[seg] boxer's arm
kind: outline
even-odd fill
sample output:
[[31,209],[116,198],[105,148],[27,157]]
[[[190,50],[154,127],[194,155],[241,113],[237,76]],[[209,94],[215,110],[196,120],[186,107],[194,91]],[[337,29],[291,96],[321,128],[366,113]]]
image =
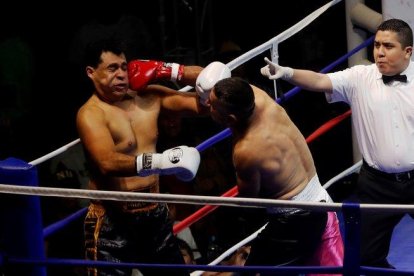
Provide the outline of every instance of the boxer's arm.
[[191,66],[186,66],[188,65],[184,66],[183,74],[181,80],[178,82],[182,85],[189,85],[194,87],[196,83],[196,80],[200,73],[202,72],[203,68],[203,67],[193,65]]
[[284,67],[272,62],[268,58],[264,58],[267,65],[261,68],[261,74],[271,80],[282,79],[294,85],[299,86],[305,90],[321,92],[325,92],[332,93],[333,86],[330,78],[325,74],[312,71],[309,70],[295,69],[288,67]]
[[156,95],[160,102],[161,108],[161,112],[172,112],[184,116],[205,115],[209,115],[209,108],[204,106],[200,104],[198,100],[198,96],[193,92],[180,92],[162,85],[157,85],[153,84],[148,86],[145,90],[145,93]]
[[94,167],[96,167],[103,176],[131,176],[136,175],[135,162],[135,157],[123,154],[116,151],[114,141],[106,122],[104,112],[99,108],[95,106],[84,106],[77,112],[76,122],[78,133],[84,148]]

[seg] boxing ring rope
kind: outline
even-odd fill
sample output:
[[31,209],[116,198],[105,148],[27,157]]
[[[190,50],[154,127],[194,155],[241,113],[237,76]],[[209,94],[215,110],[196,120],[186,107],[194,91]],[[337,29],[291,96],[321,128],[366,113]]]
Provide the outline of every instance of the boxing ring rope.
[[[344,203],[313,203],[298,201],[294,201],[248,198],[227,198],[211,196],[171,195],[173,194],[152,194],[129,192],[99,191],[85,191],[73,189],[35,187],[28,187],[4,184],[0,186],[0,193],[7,193],[27,195],[58,196],[85,198],[91,199],[141,201],[146,202],[167,202],[193,204],[198,205],[201,203],[207,203],[211,205],[218,205],[238,207],[278,207],[299,208],[316,211],[343,211],[347,222],[345,226],[345,237],[349,236],[349,230],[352,235],[358,235],[358,223],[353,224],[352,221],[356,221],[359,217],[360,209],[365,211],[376,212],[380,211],[385,212],[414,212],[414,205],[400,205],[394,204],[390,205],[368,204]],[[349,248],[347,245],[345,248],[344,271],[347,258],[347,251],[358,250],[358,246],[354,245]],[[345,242],[351,243],[353,239],[345,238]],[[220,266],[214,269],[221,272]],[[358,253],[354,252],[350,255],[353,257]]]
[[[218,206],[206,205],[193,213],[189,216],[173,226],[173,233],[176,234],[183,230],[184,228],[188,227],[194,223],[208,214],[215,210]],[[235,186],[220,196],[223,197],[233,197],[237,196],[238,192],[237,186]]]
[[73,146],[79,143],[80,141],[79,137],[78,139],[75,140],[53,151],[48,154],[34,160],[28,163],[35,166],[44,162],[64,152]]
[[[166,269],[183,270],[185,271],[201,269],[207,271],[239,272],[247,271],[258,272],[275,273],[276,270],[281,273],[307,273],[311,272],[318,273],[341,273],[342,269],[338,267],[314,267],[310,266],[292,267],[280,267],[276,268],[268,266],[229,266],[225,265],[221,266],[196,265],[180,264],[157,264],[135,263],[122,263],[116,262],[94,261],[89,261],[74,259],[55,259],[53,258],[45,260],[36,260],[16,258],[8,258],[7,261],[9,264],[16,265],[39,266],[62,266],[103,267],[126,268],[154,268],[154,267]],[[403,273],[398,275],[404,275]]]
[[[100,200],[127,201],[181,203],[196,205],[202,205],[206,204],[227,206],[234,207],[267,207],[302,208],[314,211],[342,211],[344,203],[311,203],[304,201],[296,201],[256,198],[245,198],[239,197],[235,198],[215,196],[205,196],[164,194],[131,192],[106,190],[86,190],[66,188],[38,187],[12,185],[0,183],[0,193],[7,194],[36,196],[61,197]],[[410,212],[414,213],[414,205],[390,204],[360,204],[361,208],[374,212],[381,211],[394,213],[397,212]]]
[[[252,198],[243,198],[239,197],[235,198],[215,196],[206,196],[163,194],[119,191],[103,190],[86,190],[67,188],[37,187],[12,185],[8,184],[0,184],[0,193],[5,193],[9,194],[38,196],[57,197],[75,198],[95,200],[128,201],[179,203],[183,203],[197,205],[206,205],[204,204],[238,207],[283,207],[288,208],[305,206],[312,210],[320,210],[320,207],[331,207],[336,211],[340,211],[341,207],[340,203],[322,203],[311,206],[307,206],[306,202],[301,203],[283,200],[264,199]],[[373,206],[373,209],[382,208]],[[399,210],[397,205],[395,210]]]
[[77,211],[63,219],[49,225],[43,229],[43,238],[47,238],[62,229],[69,224],[74,221],[85,216],[87,212],[87,207],[86,207]]
[[333,178],[323,185],[323,186],[326,190],[328,188],[334,183],[340,179],[341,179],[353,173],[357,173],[362,165],[362,160],[360,160],[349,168],[345,170]]
[[[0,187],[0,193],[27,195],[58,196],[85,198],[93,199],[95,198],[111,200],[135,200],[147,202],[168,202],[194,204],[206,203],[213,205],[259,207],[277,206],[288,207],[299,207],[312,210],[319,210],[327,208],[331,211],[338,211],[342,210],[346,213],[353,215],[349,216],[351,222],[356,216],[360,209],[375,212],[379,210],[387,212],[409,212],[414,210],[414,206],[408,205],[388,205],[385,207],[374,204],[354,204],[322,203],[321,206],[304,202],[295,202],[295,203],[287,201],[279,202],[276,200],[271,200],[267,201],[262,199],[258,200],[246,198],[233,198],[188,196],[180,195],[176,198],[172,195],[151,194],[153,195],[144,194],[142,198],[134,196],[140,196],[139,193],[120,192],[121,194],[114,196],[115,192],[111,191],[96,191],[80,194],[74,189],[63,189],[59,192],[59,188],[25,187],[3,184]],[[346,261],[350,256],[345,249],[345,259],[343,269],[326,267],[322,268],[308,267],[293,268],[291,267],[279,268],[278,271],[285,272],[307,272],[311,271],[326,272],[343,272],[348,275],[354,275],[348,273],[359,271],[359,264],[354,261]],[[36,165],[64,151],[75,144],[79,143],[79,138],[65,146],[43,157],[30,162],[30,165]],[[201,269],[211,271],[238,271],[239,267],[231,266],[210,267],[204,266],[192,266],[186,265],[182,268],[189,269]],[[225,138],[231,134],[227,129],[211,139],[206,141],[198,146],[199,151],[203,151],[208,143],[211,145]],[[47,261],[25,260],[9,258],[8,263],[33,263],[53,264],[53,260]],[[266,271],[274,271],[274,268],[264,267],[243,267],[242,270]],[[88,266],[101,265],[106,266],[108,262],[87,262],[81,261],[78,265],[86,264]],[[373,271],[380,274],[383,269],[368,269],[366,272]],[[180,267],[180,265],[158,265],[161,266],[175,268]],[[324,6],[335,4],[340,1],[333,1]],[[128,266],[128,264],[115,264],[119,266]],[[138,264],[143,268],[146,264]],[[360,268],[364,271],[364,266]],[[148,266],[154,266],[154,263]],[[61,264],[65,262],[58,262]]]

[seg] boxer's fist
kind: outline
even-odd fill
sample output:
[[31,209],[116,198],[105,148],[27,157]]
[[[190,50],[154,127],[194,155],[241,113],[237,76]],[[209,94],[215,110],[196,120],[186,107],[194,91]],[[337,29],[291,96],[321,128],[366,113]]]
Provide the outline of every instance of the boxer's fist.
[[178,81],[182,78],[184,70],[184,66],[176,63],[167,63],[162,61],[142,60],[135,60],[128,63],[128,70],[129,84],[131,89],[137,91],[144,89],[148,84],[155,82],[159,80],[165,80]]
[[211,91],[214,86],[219,80],[231,77],[231,72],[229,68],[224,64],[216,61],[211,63],[202,70],[197,78],[195,87],[201,104],[206,105]]
[[171,174],[175,174],[178,179],[185,181],[190,181],[195,177],[200,163],[200,155],[198,150],[195,147],[181,146],[166,150],[162,153],[144,153],[136,157],[136,164],[137,174],[140,176],[147,176],[153,174],[163,174],[167,175]]

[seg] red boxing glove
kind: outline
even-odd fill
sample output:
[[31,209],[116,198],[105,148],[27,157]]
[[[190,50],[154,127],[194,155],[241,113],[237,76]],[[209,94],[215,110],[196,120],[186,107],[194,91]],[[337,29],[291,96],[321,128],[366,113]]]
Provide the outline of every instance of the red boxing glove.
[[176,63],[168,63],[160,61],[144,60],[135,60],[128,63],[128,67],[129,85],[132,90],[138,91],[144,88],[149,84],[158,80],[165,80],[178,81],[182,78],[184,71],[184,66]]

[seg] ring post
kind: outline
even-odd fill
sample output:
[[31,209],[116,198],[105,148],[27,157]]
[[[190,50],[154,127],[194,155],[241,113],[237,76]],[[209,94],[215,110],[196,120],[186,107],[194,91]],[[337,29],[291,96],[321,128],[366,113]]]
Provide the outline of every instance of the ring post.
[[[0,218],[1,222],[0,233],[0,246],[7,257],[12,257],[39,260],[44,260],[45,256],[43,236],[42,220],[39,196],[2,194],[0,197]],[[36,167],[16,158],[9,158],[0,162],[0,183],[29,186],[38,186],[38,177]],[[12,275],[19,275],[42,276],[46,276],[46,268],[41,266],[11,266],[4,269]],[[3,265],[7,266],[7,262]]]
[[345,236],[344,241],[345,247],[344,265],[343,263],[344,271],[343,276],[360,275],[360,220],[361,222],[360,206],[358,203],[344,202],[342,206],[342,211],[344,216],[345,222]]

